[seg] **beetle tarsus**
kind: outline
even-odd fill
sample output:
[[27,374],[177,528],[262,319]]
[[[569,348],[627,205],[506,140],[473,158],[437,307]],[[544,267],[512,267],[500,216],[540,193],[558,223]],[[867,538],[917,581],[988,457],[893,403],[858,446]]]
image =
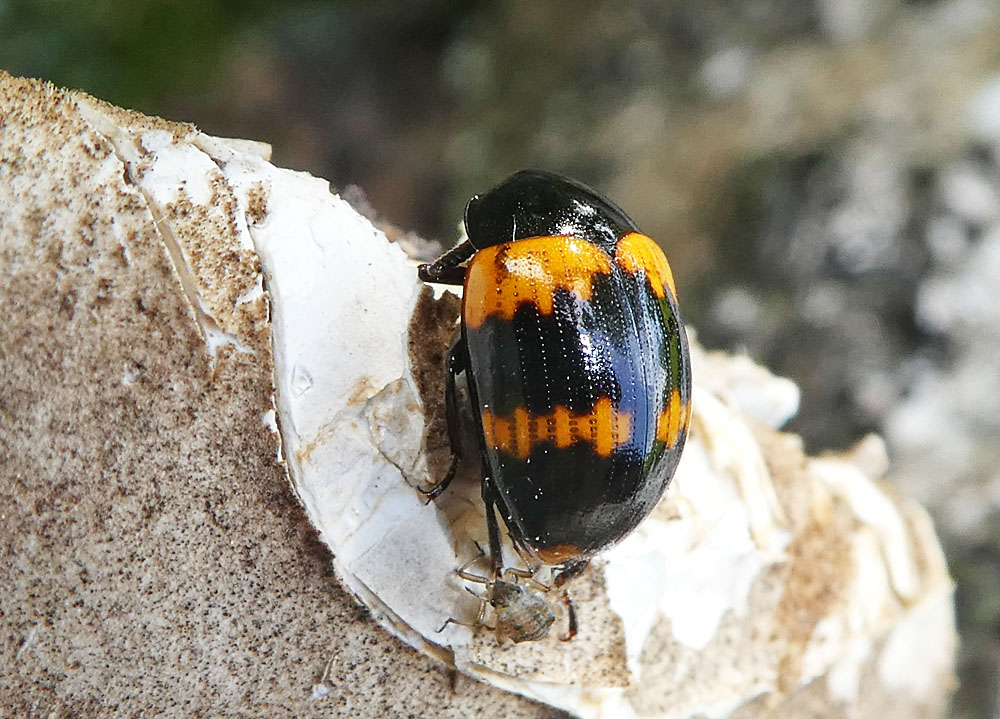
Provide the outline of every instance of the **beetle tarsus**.
[[455,475],[461,459],[458,453],[453,452],[449,468],[444,477],[429,490],[418,489],[425,498],[425,504],[429,504],[447,489]]
[[432,263],[426,263],[418,266],[418,276],[422,281],[441,284],[462,285],[464,281],[466,269],[460,265],[471,257],[476,250],[467,240],[460,243]]
[[585,570],[589,563],[589,559],[583,559],[565,564],[562,568],[556,575],[553,581],[554,588],[561,588],[572,579],[580,575]]
[[562,641],[570,641],[575,638],[578,632],[578,620],[574,604],[568,590],[563,589],[561,599],[567,611],[568,621],[567,634],[559,639]]

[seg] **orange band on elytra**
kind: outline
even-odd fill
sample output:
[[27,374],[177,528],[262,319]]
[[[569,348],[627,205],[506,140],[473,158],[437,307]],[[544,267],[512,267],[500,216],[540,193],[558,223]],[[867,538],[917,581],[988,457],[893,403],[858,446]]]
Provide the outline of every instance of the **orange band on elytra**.
[[662,250],[650,237],[637,233],[630,233],[621,237],[616,247],[615,261],[623,268],[632,274],[643,274],[648,278],[654,294],[661,299],[665,296],[665,287],[669,290],[672,296],[676,298],[676,291],[670,266]]
[[484,437],[487,445],[493,449],[511,454],[523,460],[528,458],[536,445],[549,442],[559,448],[565,448],[576,442],[587,442],[600,457],[608,457],[617,448],[631,440],[631,414],[619,410],[613,406],[610,397],[601,397],[590,412],[574,413],[562,406],[556,406],[551,413],[540,415],[531,414],[524,408],[517,408],[509,417],[497,417],[488,409],[481,412]]
[[525,302],[534,303],[541,315],[550,315],[553,310],[555,291],[560,287],[588,301],[592,294],[592,281],[595,274],[611,274],[611,261],[608,255],[596,245],[583,239],[567,236],[552,236],[527,239],[484,248],[476,253],[468,266],[463,303],[465,324],[471,329],[479,328],[488,316],[496,316],[504,320],[512,320],[518,307]]
[[689,414],[689,403],[683,402],[678,389],[672,389],[666,409],[658,416],[657,427],[657,439],[664,442],[669,447],[673,447],[687,429]]

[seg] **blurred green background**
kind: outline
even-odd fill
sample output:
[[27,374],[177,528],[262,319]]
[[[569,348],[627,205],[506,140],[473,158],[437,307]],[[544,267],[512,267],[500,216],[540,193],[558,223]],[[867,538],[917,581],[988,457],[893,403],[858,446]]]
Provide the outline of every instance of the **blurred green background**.
[[337,190],[358,186],[381,221],[450,246],[466,199],[524,166],[568,173],[607,192],[664,246],[673,264],[685,316],[705,345],[741,351],[801,384],[802,409],[790,428],[803,434],[811,451],[845,448],[872,430],[886,436],[896,485],[931,508],[957,581],[958,618],[963,636],[954,717],[996,717],[1000,671],[1000,231],[1000,4],[986,0],[708,0],[704,2],[581,0],[482,2],[439,0],[345,2],[0,0],[0,68],[91,92],[112,103],[195,124],[211,134],[261,139],[274,145],[274,162],[329,178]]

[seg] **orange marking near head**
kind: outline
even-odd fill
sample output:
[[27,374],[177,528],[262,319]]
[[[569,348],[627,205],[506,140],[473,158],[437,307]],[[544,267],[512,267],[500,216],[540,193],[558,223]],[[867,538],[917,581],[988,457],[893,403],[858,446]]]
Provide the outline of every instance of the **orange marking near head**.
[[666,409],[659,415],[657,423],[657,439],[664,442],[669,447],[673,447],[682,435],[686,432],[689,418],[689,403],[682,402],[679,390],[673,388]]
[[592,279],[595,274],[611,274],[611,260],[603,250],[588,241],[573,237],[553,236],[527,239],[485,248],[476,252],[468,266],[464,294],[464,321],[468,327],[474,329],[480,327],[488,316],[497,316],[504,320],[512,320],[517,309],[524,302],[534,303],[541,315],[552,314],[555,290],[560,287],[572,292],[582,299],[590,300],[592,292]]
[[672,296],[677,297],[672,272],[668,262],[662,250],[650,237],[637,233],[629,233],[620,238],[616,248],[615,260],[623,268],[632,274],[644,274],[648,279],[655,295],[661,299],[665,296],[664,287],[668,288]]
[[489,409],[484,409],[481,414],[484,437],[487,445],[493,449],[511,454],[523,460],[528,458],[536,445],[545,442],[551,443],[558,448],[566,448],[577,442],[588,442],[600,457],[609,457],[614,449],[628,442],[631,436],[631,417],[629,413],[620,411],[613,406],[610,398],[604,397],[597,401],[590,412],[577,414],[562,406],[556,406],[552,412],[544,415],[533,415],[523,408],[517,408],[510,417],[497,417]]

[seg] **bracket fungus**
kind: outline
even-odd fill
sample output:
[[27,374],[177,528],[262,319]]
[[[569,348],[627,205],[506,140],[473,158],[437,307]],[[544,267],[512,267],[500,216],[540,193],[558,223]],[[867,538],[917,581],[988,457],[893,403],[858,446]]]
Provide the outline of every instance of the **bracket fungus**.
[[[0,349],[0,454],[4,557],[0,710],[46,705],[98,716],[114,707],[191,713],[211,709],[257,716],[309,707],[330,715],[549,716],[545,703],[580,717],[802,716],[921,717],[941,714],[951,688],[954,646],[951,582],[927,514],[878,480],[887,465],[880,440],[870,436],[847,454],[807,457],[796,437],[777,430],[798,406],[796,386],[739,357],[693,348],[693,430],[673,484],[647,521],[594,562],[572,585],[580,632],[568,643],[554,630],[538,641],[497,643],[495,633],[470,627],[481,604],[457,572],[486,540],[478,477],[466,471],[432,504],[420,495],[447,460],[442,424],[443,360],[458,311],[454,295],[434,293],[417,280],[415,261],[317,178],[271,165],[266,145],[208,137],[192,127],[122,111],[85,96],[0,73],[0,303],[5,308]],[[457,685],[440,666],[478,680]],[[557,629],[566,611],[552,600]],[[367,608],[361,613],[338,581]]]

